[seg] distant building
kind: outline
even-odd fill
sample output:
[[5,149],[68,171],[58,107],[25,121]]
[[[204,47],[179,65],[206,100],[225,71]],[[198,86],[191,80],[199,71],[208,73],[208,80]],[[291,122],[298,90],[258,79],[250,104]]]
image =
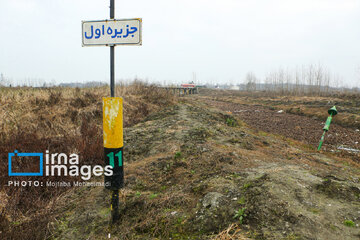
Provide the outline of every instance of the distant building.
[[235,85],[236,86],[230,86],[230,88],[228,89],[233,90],[240,90],[240,87]]
[[181,84],[181,87],[186,88],[195,88],[195,84]]

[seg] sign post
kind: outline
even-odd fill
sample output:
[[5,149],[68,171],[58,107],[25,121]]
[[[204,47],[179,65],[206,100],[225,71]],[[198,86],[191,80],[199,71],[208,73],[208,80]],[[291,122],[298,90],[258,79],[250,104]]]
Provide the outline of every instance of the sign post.
[[[115,79],[114,62],[114,45],[111,45],[110,48],[110,85],[111,97],[115,97],[114,87],[115,83]],[[110,0],[110,19],[114,19],[114,8],[115,8],[114,4],[114,0]]]
[[105,187],[112,191],[111,198],[111,209],[112,223],[119,219],[119,189],[124,186],[123,152],[123,99],[120,97],[108,97],[103,99],[103,133],[104,147],[105,165],[111,165],[113,169],[113,176],[105,176]]
[[[124,180],[124,176],[122,164],[122,151],[118,152],[121,154],[121,160],[119,156],[118,158],[119,162],[118,166],[120,166],[120,160],[121,162],[121,167],[119,175],[119,179],[116,179],[116,174],[114,163],[114,152],[109,152],[107,149],[104,141],[104,151],[105,159],[109,158],[109,162],[105,161],[105,165],[111,164],[110,156],[112,157],[112,161],[114,172],[111,180],[118,180],[120,186],[113,186],[111,198],[111,211],[112,223],[116,222],[119,218],[119,188],[122,187]],[[114,98],[115,96],[115,82],[114,59],[115,61],[114,54],[114,45],[110,45],[110,87],[111,97]],[[110,0],[110,19],[114,19],[114,0]],[[121,102],[121,119],[120,117],[121,125],[121,130],[119,133],[122,137],[123,132],[122,131],[122,100]],[[104,108],[106,107],[105,100],[103,100],[103,104]],[[103,129],[104,133],[105,133],[105,127]],[[103,116],[103,122],[105,119]],[[106,136],[104,136],[104,140],[105,139]],[[119,115],[118,113],[116,117]],[[106,178],[105,181],[106,184]],[[111,108],[111,103],[110,106]]]
[[113,170],[113,176],[105,176],[105,187],[112,191],[111,198],[111,208],[112,224],[119,219],[119,189],[124,187],[123,152],[123,99],[120,97],[115,97],[115,72],[114,67],[115,58],[114,54],[116,45],[142,45],[142,18],[126,19],[115,19],[114,8],[115,0],[110,0],[110,20],[82,21],[82,46],[110,46],[110,97],[103,98],[103,131],[104,147],[105,165],[111,165]]

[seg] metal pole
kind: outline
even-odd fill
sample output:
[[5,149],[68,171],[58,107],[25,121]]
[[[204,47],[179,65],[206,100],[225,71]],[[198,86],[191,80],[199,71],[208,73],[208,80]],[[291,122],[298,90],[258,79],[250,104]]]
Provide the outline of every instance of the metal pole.
[[120,217],[119,212],[119,190],[114,190],[112,191],[111,202],[111,211],[112,223],[115,223],[119,218]]
[[110,46],[110,85],[111,97],[115,97],[115,84],[114,77],[115,79],[114,62],[114,46]]
[[114,0],[110,0],[110,19],[114,19],[114,6],[115,8],[114,4]]
[[322,136],[317,150],[319,151],[320,150],[323,143],[326,132],[326,131],[325,129]]
[[[329,117],[328,117],[324,127],[323,129],[324,131],[320,140],[319,145],[317,150],[320,151],[321,148],[325,137],[326,132],[328,131],[332,120],[333,114],[333,112],[331,112]],[[336,107],[335,110],[336,112]],[[336,113],[335,114],[336,116]]]
[[[119,218],[119,190],[117,189],[112,191],[111,202],[111,209],[112,223],[115,223]],[[115,97],[115,79],[114,60],[114,46],[110,46],[110,85],[111,97]],[[114,0],[110,0],[110,19],[114,19],[115,12],[114,9],[115,7]]]
[[[114,63],[114,46],[110,46],[110,83],[111,97],[115,97],[115,90],[114,92],[115,85],[114,78],[115,80]],[[114,19],[114,8],[115,8],[114,4],[114,0],[110,0],[110,19]]]

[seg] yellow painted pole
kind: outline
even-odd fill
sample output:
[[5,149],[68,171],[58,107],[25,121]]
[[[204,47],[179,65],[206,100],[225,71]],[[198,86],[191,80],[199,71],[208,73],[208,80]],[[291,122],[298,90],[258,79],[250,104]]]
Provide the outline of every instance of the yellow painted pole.
[[120,97],[103,97],[103,132],[104,148],[123,148],[123,99]]
[[123,99],[120,97],[104,97],[103,100],[103,138],[105,161],[105,166],[112,166],[113,172],[112,176],[105,176],[105,188],[112,190],[111,206],[112,220],[113,224],[119,217],[119,212],[118,208],[119,204],[119,189],[124,186],[123,152]]

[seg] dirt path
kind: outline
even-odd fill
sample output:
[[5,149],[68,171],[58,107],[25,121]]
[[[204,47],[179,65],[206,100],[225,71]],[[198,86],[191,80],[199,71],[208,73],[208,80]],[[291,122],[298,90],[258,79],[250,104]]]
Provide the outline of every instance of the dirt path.
[[[359,200],[360,190],[358,170],[349,159],[339,159],[302,148],[272,135],[260,135],[255,131],[237,123],[233,115],[211,108],[211,106],[226,107],[223,103],[196,101],[192,97],[186,101],[153,114],[139,124],[125,130],[125,146],[124,151],[125,165],[125,186],[121,194],[121,219],[111,231],[112,238],[117,239],[300,239],[352,240],[359,238],[360,210]],[[64,205],[58,210],[62,213],[57,223],[55,236],[59,239],[108,239],[109,204],[106,193],[102,187],[79,189],[63,198]],[[76,204],[67,204],[67,199],[76,199]],[[345,220],[354,226],[344,225]]]
[[[320,121],[320,120],[309,118],[310,117],[286,113],[287,112],[276,110],[271,110],[268,108],[262,106],[239,104],[229,102],[217,101],[206,99],[205,102],[210,106],[215,107],[223,111],[226,111],[238,116],[247,124],[252,127],[263,131],[277,134],[292,138],[310,144],[315,147],[317,147],[321,136],[323,132],[322,128],[324,125],[325,119]],[[336,150],[341,146],[347,147],[355,149],[360,149],[360,132],[355,129],[345,128],[334,123],[330,126],[330,130],[326,135],[323,147],[324,150]]]

